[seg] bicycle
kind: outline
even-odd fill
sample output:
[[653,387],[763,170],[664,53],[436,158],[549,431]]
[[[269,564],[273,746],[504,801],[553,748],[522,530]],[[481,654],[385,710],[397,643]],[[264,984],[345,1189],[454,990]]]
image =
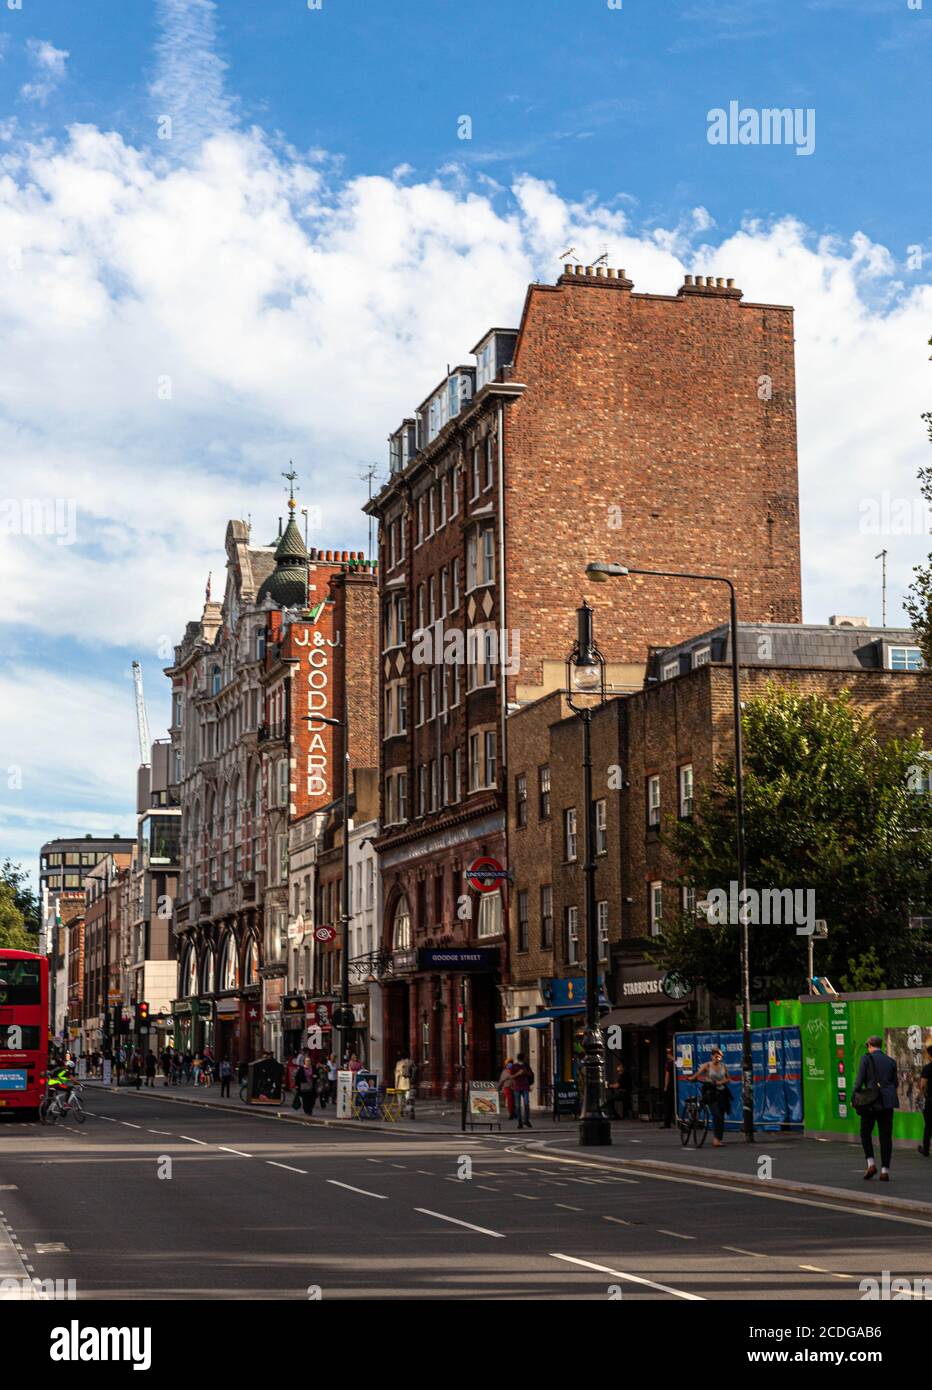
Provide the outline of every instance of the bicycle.
[[78,1083],[72,1083],[68,1090],[67,1096],[63,1089],[56,1089],[51,1096],[47,1094],[40,1103],[39,1118],[42,1124],[53,1125],[60,1119],[66,1120],[72,1114],[78,1124],[83,1124],[87,1117],[78,1093],[84,1088]]
[[679,1120],[680,1136],[682,1146],[687,1147],[691,1138],[696,1148],[701,1147],[704,1143],[711,1125],[711,1110],[705,1101],[698,1097],[690,1097],[684,1102],[682,1115]]

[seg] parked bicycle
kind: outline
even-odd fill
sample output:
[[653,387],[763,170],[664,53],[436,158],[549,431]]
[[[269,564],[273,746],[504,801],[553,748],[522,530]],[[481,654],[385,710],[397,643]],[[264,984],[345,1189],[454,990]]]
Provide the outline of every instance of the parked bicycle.
[[66,1120],[72,1115],[78,1124],[84,1124],[86,1116],[79,1094],[84,1088],[78,1083],[74,1082],[67,1088],[57,1088],[45,1096],[40,1104],[39,1115],[41,1123],[53,1126],[59,1119]]
[[695,1147],[700,1148],[704,1143],[712,1121],[711,1111],[705,1100],[698,1097],[691,1097],[685,1100],[679,1122],[681,1144],[686,1148],[691,1138]]

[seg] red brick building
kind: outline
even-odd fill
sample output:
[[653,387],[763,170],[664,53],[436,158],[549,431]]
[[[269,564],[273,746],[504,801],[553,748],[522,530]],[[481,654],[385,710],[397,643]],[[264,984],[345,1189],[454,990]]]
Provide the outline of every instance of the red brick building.
[[[694,797],[711,782],[716,766],[734,756],[729,632],[721,626],[652,656],[644,689],[606,702],[592,713],[592,741],[599,963],[612,1011],[607,1020],[621,1027],[622,1048],[607,1057],[610,1077],[620,1057],[633,1087],[637,1114],[657,1112],[664,1050],[677,1028],[709,1024],[713,1003],[702,989],[683,992],[654,957],[664,918],[696,910],[696,892],[682,886],[681,869],[661,832],[677,819],[692,816]],[[538,1082],[537,1104],[548,1104],[550,1079],[571,1080],[583,1018],[585,955],[584,819],[581,724],[559,691],[510,713],[508,723],[511,788],[508,821],[509,861],[514,877],[509,928],[508,1019],[537,1014],[549,1004],[547,984],[576,978],[580,1011],[539,1030],[524,1029],[510,1044],[529,1051]],[[771,682],[833,699],[846,689],[883,738],[908,737],[923,728],[932,746],[932,697],[913,634],[905,630],[841,626],[741,624],[739,629],[742,699],[764,695]],[[754,973],[752,936],[752,996],[761,1002],[789,984],[760,978]],[[800,943],[798,990],[805,984],[806,956]],[[546,770],[548,792],[541,793],[541,773]],[[730,1014],[734,1001],[718,1001]]]
[[[461,994],[459,963],[467,964],[473,1075],[498,1074],[493,1023],[500,1018],[509,889],[480,896],[467,890],[463,871],[483,854],[505,862],[506,712],[561,686],[589,560],[622,558],[634,567],[712,570],[735,576],[743,618],[799,622],[800,592],[792,310],[744,303],[733,283],[689,278],[676,296],[636,294],[623,272],[577,267],[552,286],[530,286],[519,329],[491,329],[474,348],[475,366],[456,366],[391,437],[391,478],[367,509],[380,523],[381,664],[383,945],[393,962],[385,980],[386,1058],[411,1053],[427,1093],[449,1095],[459,1067],[454,1002]],[[647,647],[669,643],[722,616],[714,587],[631,580],[599,620],[598,636],[613,691],[638,689]]]

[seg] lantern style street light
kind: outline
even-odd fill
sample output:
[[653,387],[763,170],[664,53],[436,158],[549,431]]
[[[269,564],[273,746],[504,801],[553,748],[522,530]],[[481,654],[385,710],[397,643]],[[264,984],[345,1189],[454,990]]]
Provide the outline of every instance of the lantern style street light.
[[[594,709],[605,703],[604,659],[593,639],[593,608],[585,601],[577,611],[577,639],[566,663],[567,703],[583,724],[583,799],[585,850],[584,872],[585,888],[586,1016],[583,1046],[584,1101],[580,1122],[579,1142],[581,1146],[605,1146],[611,1144],[611,1124],[605,1105],[605,1058],[604,1037],[599,1022],[598,937],[596,910],[594,832],[592,798],[591,720]],[[597,702],[576,703],[576,698],[597,696]]]
[[738,889],[741,991],[742,995],[742,1099],[744,1136],[749,1143],[754,1141],[752,1048],[751,1044],[748,909],[746,901],[746,864],[744,810],[744,792],[737,610],[734,582],[723,576],[683,572],[636,569],[618,563],[594,562],[587,565],[585,574],[595,582],[605,582],[612,577],[641,576],[724,584],[729,589],[731,666],[734,733],[736,840]]

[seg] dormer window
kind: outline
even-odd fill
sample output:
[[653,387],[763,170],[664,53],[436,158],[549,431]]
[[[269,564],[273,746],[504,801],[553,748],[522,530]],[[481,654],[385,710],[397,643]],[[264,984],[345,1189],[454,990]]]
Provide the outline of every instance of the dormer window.
[[917,646],[890,646],[889,651],[889,669],[896,671],[920,671],[924,666],[921,649]]

